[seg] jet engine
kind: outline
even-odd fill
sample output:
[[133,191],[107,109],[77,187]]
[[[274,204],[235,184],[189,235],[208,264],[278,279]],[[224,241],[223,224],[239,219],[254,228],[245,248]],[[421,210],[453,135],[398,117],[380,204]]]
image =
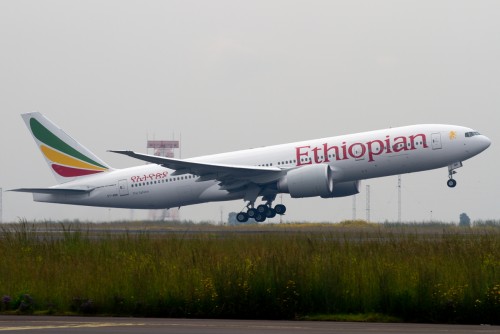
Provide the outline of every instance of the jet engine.
[[301,167],[288,172],[286,176],[279,180],[277,186],[279,191],[289,193],[292,198],[313,197],[317,196],[326,197],[330,197],[333,191],[333,182],[332,171],[329,165],[325,164],[316,164]]
[[280,192],[289,193],[292,198],[314,197],[319,196],[323,198],[340,197],[353,195],[359,193],[359,181],[354,181],[334,183],[332,170],[330,166],[326,164],[315,164],[298,168],[290,171],[282,178],[277,182],[277,187]]

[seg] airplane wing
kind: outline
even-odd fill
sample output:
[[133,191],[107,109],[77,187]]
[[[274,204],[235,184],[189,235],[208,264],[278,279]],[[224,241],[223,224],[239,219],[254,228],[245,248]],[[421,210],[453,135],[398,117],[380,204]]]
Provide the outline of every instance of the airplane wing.
[[124,150],[110,150],[110,152],[126,155],[135,158],[152,163],[158,164],[176,171],[170,175],[174,176],[185,174],[192,174],[200,177],[199,181],[216,180],[221,181],[221,186],[226,189],[238,186],[237,188],[241,187],[248,183],[265,184],[275,181],[285,175],[288,169],[283,169],[276,167],[251,166],[239,165],[218,164],[192,161],[193,160],[184,160],[137,153],[132,151]]

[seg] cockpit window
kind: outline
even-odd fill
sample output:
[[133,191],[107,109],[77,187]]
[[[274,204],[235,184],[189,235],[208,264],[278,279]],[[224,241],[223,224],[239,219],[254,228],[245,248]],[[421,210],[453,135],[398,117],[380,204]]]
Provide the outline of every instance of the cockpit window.
[[478,135],[480,135],[480,133],[476,131],[472,131],[474,132],[467,132],[465,133],[465,137],[472,137]]

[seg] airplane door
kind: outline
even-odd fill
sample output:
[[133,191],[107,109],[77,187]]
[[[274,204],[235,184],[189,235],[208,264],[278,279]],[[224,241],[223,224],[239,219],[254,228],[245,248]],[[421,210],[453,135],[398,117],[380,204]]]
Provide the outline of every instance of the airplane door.
[[442,148],[441,141],[441,133],[432,133],[431,138],[431,145],[433,150],[440,149]]
[[129,195],[128,186],[127,180],[125,179],[118,181],[119,193],[120,196],[124,196]]

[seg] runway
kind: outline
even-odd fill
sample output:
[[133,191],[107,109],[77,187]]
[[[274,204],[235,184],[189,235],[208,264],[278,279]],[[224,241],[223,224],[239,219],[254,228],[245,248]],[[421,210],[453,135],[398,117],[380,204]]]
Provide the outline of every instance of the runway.
[[292,333],[296,334],[309,333],[346,333],[350,334],[379,333],[409,333],[413,334],[424,333],[428,334],[455,333],[500,333],[500,326],[476,325],[407,324],[363,323],[342,322],[302,321],[236,320],[192,319],[126,318],[102,317],[76,317],[54,316],[0,316],[0,332],[45,334],[54,333],[141,333],[216,334],[232,333],[279,334]]

